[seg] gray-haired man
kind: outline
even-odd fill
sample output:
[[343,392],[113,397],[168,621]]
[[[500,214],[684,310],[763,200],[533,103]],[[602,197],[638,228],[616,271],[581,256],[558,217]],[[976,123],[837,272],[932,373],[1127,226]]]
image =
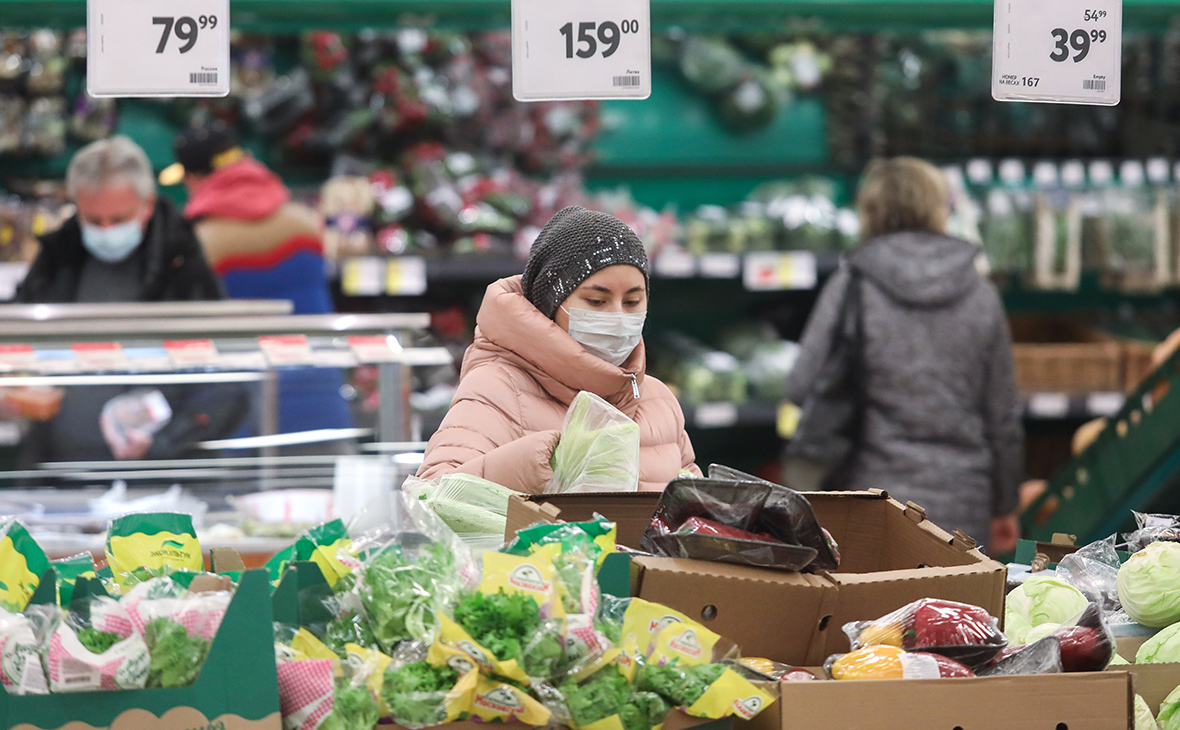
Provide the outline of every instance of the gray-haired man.
[[[17,295],[23,303],[136,302],[224,299],[223,287],[205,259],[192,229],[172,202],[156,196],[154,172],[143,150],[127,137],[116,137],[90,144],[75,155],[67,171],[67,186],[78,212],[58,230],[41,238],[41,249]],[[124,387],[103,385],[68,388],[57,418],[34,425],[23,441],[21,460],[26,467],[43,461],[169,458],[188,454],[198,441],[230,436],[245,416],[248,395],[240,385],[161,387],[172,413],[170,421],[156,434],[136,433],[117,439],[102,411],[106,402],[128,390]]]

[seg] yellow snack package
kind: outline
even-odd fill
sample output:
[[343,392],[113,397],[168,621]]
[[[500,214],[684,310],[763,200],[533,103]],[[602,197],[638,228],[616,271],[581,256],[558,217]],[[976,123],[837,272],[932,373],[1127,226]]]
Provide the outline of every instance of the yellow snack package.
[[386,670],[392,662],[392,658],[379,651],[352,643],[345,644],[346,658],[354,678],[363,677],[366,685],[377,699],[379,710],[382,716],[388,715],[390,710],[382,697],[382,687]]
[[144,513],[127,515],[110,521],[106,546],[106,557],[116,585],[122,587],[154,577],[167,575],[179,571],[201,572],[204,568],[203,558],[190,515],[177,513]]
[[657,664],[665,664],[676,660],[682,665],[691,665],[708,664],[714,662],[714,649],[722,639],[719,635],[694,622],[672,622],[659,631],[649,655],[649,660]]
[[548,709],[524,690],[508,683],[480,677],[471,701],[471,715],[478,720],[488,722],[518,721],[529,725],[542,726],[548,723],[551,713]]
[[41,576],[50,565],[49,560],[42,549],[22,523],[15,519],[0,521],[0,573],[0,608],[16,613],[23,612],[40,583]]
[[493,673],[512,680],[527,683],[531,680],[515,658],[502,661],[472,638],[466,631],[453,620],[440,613],[438,617],[440,628],[438,637],[432,646],[428,655],[428,660],[437,667],[446,664],[452,667],[453,653],[447,651],[448,648],[457,650],[467,656],[480,669],[486,673]]
[[561,553],[562,547],[560,543],[552,543],[543,546],[532,553],[524,556],[490,551],[484,553],[484,576],[479,588],[480,593],[495,594],[501,589],[508,595],[522,594],[527,595],[535,600],[540,609],[542,619],[563,618],[565,613],[558,586],[558,573],[553,560]]
[[696,717],[712,719],[719,719],[732,716],[744,720],[750,720],[761,711],[775,702],[777,698],[773,694],[758,687],[731,669],[726,669],[719,679],[712,683],[695,703],[685,709],[686,714]]

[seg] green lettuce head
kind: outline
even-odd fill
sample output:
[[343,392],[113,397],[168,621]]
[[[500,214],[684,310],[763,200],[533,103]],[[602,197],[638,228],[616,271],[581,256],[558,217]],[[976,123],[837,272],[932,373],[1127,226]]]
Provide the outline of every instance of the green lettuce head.
[[1165,627],[1180,621],[1180,543],[1162,541],[1153,543],[1133,555],[1120,568],[1118,574],[1118,594],[1123,607],[1132,619],[1143,625],[1151,627]]
[[1134,707],[1135,709],[1134,717],[1135,721],[1134,730],[1159,730],[1159,726],[1153,716],[1147,703],[1138,693],[1135,697]]
[[1180,623],[1176,623],[1163,629],[1140,646],[1136,654],[1136,664],[1157,663],[1173,663],[1180,662]]
[[1160,705],[1156,720],[1159,730],[1180,730],[1180,687],[1176,688],[1163,701]]
[[1031,577],[1007,595],[1005,614],[1005,629],[1011,645],[1030,643],[1027,637],[1030,631],[1044,624],[1065,624],[1087,607],[1088,601],[1080,591],[1062,580],[1051,577]]

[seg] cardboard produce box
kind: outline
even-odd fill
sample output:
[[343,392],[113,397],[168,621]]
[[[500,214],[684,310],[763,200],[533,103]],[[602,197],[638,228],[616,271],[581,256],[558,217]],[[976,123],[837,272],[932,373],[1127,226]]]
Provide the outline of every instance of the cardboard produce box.
[[740,730],[814,730],[832,728],[851,730],[1124,730],[1133,727],[1132,678],[1126,671],[954,679],[781,682],[782,695],[779,704],[750,721],[735,723]]
[[[974,604],[1002,618],[1007,568],[932,524],[918,505],[902,505],[879,490],[864,492],[807,492],[818,519],[839,543],[842,560],[839,572],[813,575],[685,559],[634,557],[633,595],[678,609],[741,646],[746,654],[802,666],[820,665],[828,655],[850,648],[841,626],[850,621],[875,619],[919,598],[933,597]],[[587,520],[596,512],[619,523],[619,544],[633,546],[652,517],[659,494],[558,495],[511,498],[508,519],[509,534],[536,521]]]
[[196,728],[217,728],[221,730],[280,730],[281,726],[274,653],[274,638],[268,577],[266,571],[252,570],[242,574],[241,581],[215,637],[197,681],[189,687],[22,696],[14,696],[0,690],[0,727],[22,730],[132,730],[190,730]]

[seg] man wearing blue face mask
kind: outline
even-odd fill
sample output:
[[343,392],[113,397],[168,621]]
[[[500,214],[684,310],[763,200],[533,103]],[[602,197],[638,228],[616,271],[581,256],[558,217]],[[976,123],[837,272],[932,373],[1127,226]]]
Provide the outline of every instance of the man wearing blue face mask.
[[120,136],[90,144],[75,155],[67,172],[67,188],[78,212],[57,231],[43,237],[40,252],[18,292],[17,301],[28,303],[171,301],[222,299],[224,295],[220,282],[207,264],[191,227],[171,202],[156,196],[154,175],[144,151],[130,139]]
[[[67,173],[67,188],[78,212],[58,230],[41,238],[41,249],[16,297],[23,303],[145,302],[211,300],[225,298],[221,284],[207,263],[191,227],[171,202],[156,196],[154,173],[143,149],[124,136],[89,144],[74,156]],[[153,434],[136,431],[121,434],[103,415],[104,405],[129,389],[122,386],[99,385],[68,388],[57,417],[34,425],[22,443],[21,462],[26,468],[45,461],[168,458],[184,455],[197,442],[231,435],[245,415],[246,390],[238,385],[161,387],[169,415],[165,425]]]

